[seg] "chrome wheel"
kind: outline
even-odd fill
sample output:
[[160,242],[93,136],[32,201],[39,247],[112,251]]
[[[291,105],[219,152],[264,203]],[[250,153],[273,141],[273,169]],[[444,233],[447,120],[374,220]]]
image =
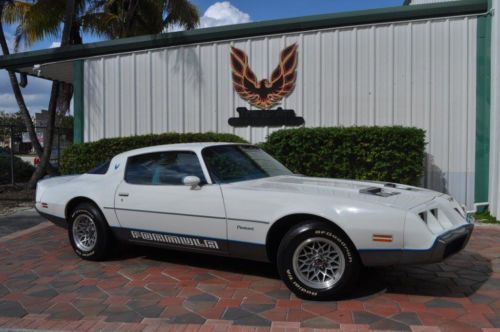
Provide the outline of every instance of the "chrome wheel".
[[325,289],[330,288],[338,282],[342,276],[345,270],[345,262],[344,255],[339,246],[329,239],[319,237],[308,239],[302,242],[296,249],[293,256],[293,268],[297,277],[302,283],[311,288],[318,289]]
[[73,223],[72,229],[73,237],[76,247],[81,250],[86,252],[91,251],[95,247],[97,240],[97,232],[96,225],[92,218],[85,214],[81,214],[76,217]]

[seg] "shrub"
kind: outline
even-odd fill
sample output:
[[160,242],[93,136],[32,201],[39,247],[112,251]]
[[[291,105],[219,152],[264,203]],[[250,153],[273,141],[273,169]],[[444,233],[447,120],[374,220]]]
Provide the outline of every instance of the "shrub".
[[[27,182],[30,178],[34,171],[34,167],[29,163],[24,161],[18,157],[14,157],[14,176],[15,182]],[[11,183],[10,168],[10,157],[1,155],[0,158],[0,184],[6,184]]]
[[95,142],[72,145],[64,150],[61,155],[60,162],[60,170],[61,174],[74,174],[83,173],[110,159],[117,154],[130,150],[149,146],[178,143],[199,142],[232,142],[247,143],[243,139],[235,135],[229,134],[207,133],[188,133],[184,134],[174,133],[167,133],[163,134],[157,134],[117,138],[103,139]]
[[286,129],[272,133],[261,147],[280,161],[294,172],[310,176],[387,181],[408,184],[418,184],[424,169],[425,145],[425,131],[420,129],[396,126],[392,127],[353,127],[313,128]]

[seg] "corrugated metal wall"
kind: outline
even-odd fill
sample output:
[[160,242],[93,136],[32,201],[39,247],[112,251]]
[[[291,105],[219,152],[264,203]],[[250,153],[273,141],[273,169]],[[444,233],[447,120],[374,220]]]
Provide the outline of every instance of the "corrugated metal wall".
[[250,106],[235,94],[232,87],[229,54],[231,44],[248,52],[251,66],[259,78],[267,77],[277,64],[280,51],[288,44],[299,43],[299,60],[297,86],[293,94],[287,98],[281,106],[293,109],[304,118],[307,126],[397,125],[421,127],[427,131],[429,157],[424,186],[451,193],[460,201],[472,205],[474,186],[476,47],[476,17],[460,17],[446,19],[439,19],[334,29],[169,48],[89,59],[85,61],[85,141],[93,141],[102,138],[174,131],[179,132],[213,131],[235,133],[253,142],[262,141],[271,132],[280,128],[233,128],[228,125],[228,118],[236,116],[236,106]]

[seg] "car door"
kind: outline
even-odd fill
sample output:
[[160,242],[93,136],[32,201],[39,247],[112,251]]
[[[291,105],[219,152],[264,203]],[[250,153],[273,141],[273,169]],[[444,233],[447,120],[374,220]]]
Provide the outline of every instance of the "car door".
[[[220,185],[207,183],[198,155],[191,151],[164,151],[132,156],[128,158],[124,178],[115,192],[115,210],[121,226],[128,230],[129,241],[174,247],[183,247],[187,249],[218,251],[227,251],[227,233],[225,212]],[[199,176],[201,186],[195,188],[182,184],[185,176]]]

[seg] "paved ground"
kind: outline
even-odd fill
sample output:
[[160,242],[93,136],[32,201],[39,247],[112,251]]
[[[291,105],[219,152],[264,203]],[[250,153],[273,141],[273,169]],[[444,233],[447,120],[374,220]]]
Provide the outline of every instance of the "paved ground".
[[39,224],[45,221],[45,219],[39,216],[37,212],[33,209],[26,209],[18,211],[12,214],[4,216],[0,216],[0,238],[18,231],[30,228]]
[[423,266],[376,269],[366,270],[354,293],[347,298],[329,302],[310,302],[297,299],[285,287],[276,274],[272,266],[253,262],[133,247],[123,248],[126,254],[111,261],[99,263],[81,261],[73,253],[67,241],[65,231],[48,224],[41,224],[31,233],[0,240],[0,328],[75,330],[195,330],[216,331],[229,329],[256,331],[325,328],[358,331],[372,329],[425,331],[441,330],[478,331],[500,327],[500,227],[477,227],[467,250],[451,258],[445,263]]

